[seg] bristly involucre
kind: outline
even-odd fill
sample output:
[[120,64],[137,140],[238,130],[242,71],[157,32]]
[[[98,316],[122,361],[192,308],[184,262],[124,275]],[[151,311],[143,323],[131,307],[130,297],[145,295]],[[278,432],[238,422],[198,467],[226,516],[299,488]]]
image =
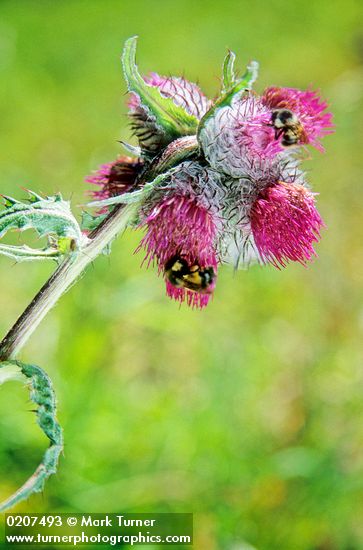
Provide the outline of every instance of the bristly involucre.
[[201,308],[207,305],[215,288],[218,265],[228,262],[237,267],[244,267],[254,262],[269,263],[280,269],[290,262],[305,264],[316,256],[315,247],[324,223],[316,208],[315,194],[310,191],[300,164],[303,157],[300,152],[307,144],[322,150],[320,139],[332,131],[332,116],[327,110],[327,105],[315,91],[270,87],[260,96],[250,90],[257,76],[257,63],[250,63],[243,77],[238,80],[234,71],[234,54],[229,53],[224,64],[221,94],[214,101],[207,99],[199,87],[183,78],[159,76],[156,72],[144,78],[138,73],[135,59],[136,37],[127,41],[123,58],[124,73],[131,95],[128,103],[131,126],[140,146],[140,150],[127,146],[141,158],[122,157],[103,167],[86,181],[97,184],[96,198],[105,199],[123,194],[131,201],[134,190],[141,196],[135,223],[146,231],[137,250],[146,251],[145,264],[156,264],[159,273],[165,278],[166,292],[173,299]]

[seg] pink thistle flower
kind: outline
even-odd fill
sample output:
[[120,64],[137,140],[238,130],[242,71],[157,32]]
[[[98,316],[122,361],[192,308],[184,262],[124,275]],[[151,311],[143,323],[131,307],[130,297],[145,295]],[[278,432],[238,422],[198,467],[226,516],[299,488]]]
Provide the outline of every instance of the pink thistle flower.
[[91,191],[92,196],[98,200],[102,200],[128,192],[134,188],[137,176],[139,175],[143,166],[143,161],[140,159],[136,159],[126,156],[121,156],[113,162],[101,165],[97,171],[86,177],[85,181],[98,186],[100,188]]
[[324,150],[317,138],[333,132],[332,115],[330,112],[324,112],[327,108],[327,103],[321,99],[316,91],[309,90],[303,91],[293,88],[268,87],[265,91],[261,98],[264,105],[272,110],[279,109],[286,109],[295,114],[299,122],[302,126],[302,131],[299,144],[309,143],[321,151]]
[[262,260],[271,263],[276,267],[284,267],[291,261],[296,261],[304,265],[316,255],[313,244],[320,240],[320,229],[325,225],[315,206],[314,194],[301,185],[290,183],[278,182],[262,191],[252,206],[250,213],[251,228],[255,244]]
[[198,203],[196,197],[179,193],[163,197],[151,210],[141,224],[147,226],[147,231],[138,248],[146,248],[146,258],[149,264],[155,260],[160,273],[164,273],[171,261],[180,261],[193,272],[197,271],[202,274],[212,268],[214,275],[205,288],[201,288],[197,291],[192,290],[182,283],[177,286],[166,278],[166,291],[170,297],[180,302],[187,301],[188,305],[202,308],[207,305],[215,286],[215,277],[217,270],[217,259],[215,245],[217,228],[215,220],[210,211]]

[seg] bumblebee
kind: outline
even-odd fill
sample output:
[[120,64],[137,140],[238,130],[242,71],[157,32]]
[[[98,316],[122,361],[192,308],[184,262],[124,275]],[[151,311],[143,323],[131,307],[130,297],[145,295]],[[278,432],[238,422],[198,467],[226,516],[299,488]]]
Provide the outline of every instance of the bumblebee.
[[215,279],[215,273],[213,267],[203,268],[196,264],[189,266],[187,261],[183,258],[178,256],[174,256],[165,264],[165,276],[172,285],[178,288],[185,288],[194,292],[205,293],[209,293],[211,285]]
[[275,130],[275,140],[282,136],[282,146],[290,146],[295,145],[300,142],[304,143],[308,142],[302,125],[297,116],[291,111],[287,109],[276,109],[272,111],[272,119],[271,117],[272,125]]

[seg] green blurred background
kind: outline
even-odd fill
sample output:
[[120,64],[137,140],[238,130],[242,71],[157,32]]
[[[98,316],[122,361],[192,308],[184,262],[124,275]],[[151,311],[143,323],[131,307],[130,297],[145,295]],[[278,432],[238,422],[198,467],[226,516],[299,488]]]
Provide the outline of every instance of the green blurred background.
[[[328,227],[318,248],[319,258],[307,270],[299,265],[282,270],[254,267],[234,274],[232,268],[222,267],[214,300],[205,311],[191,311],[165,298],[163,281],[151,270],[139,267],[143,256],[132,255],[141,235],[131,231],[114,243],[111,257],[100,257],[42,324],[20,356],[43,367],[53,378],[59,401],[59,419],[65,430],[65,450],[58,474],[49,480],[44,492],[17,507],[16,511],[49,512],[193,511],[196,550],[308,550],[363,549],[363,515],[362,222],[362,174],[360,162],[362,125],[363,61],[362,1],[221,1],[0,0],[0,191],[20,198],[25,196],[22,186],[49,194],[60,191],[76,206],[85,202],[83,177],[103,162],[112,161],[120,151],[119,139],[128,139],[124,85],[119,59],[125,38],[139,34],[138,60],[140,71],[187,76],[212,96],[218,91],[221,62],[228,47],[236,52],[241,69],[253,58],[262,65],[257,90],[274,85],[319,88],[333,110],[337,133],[325,140],[326,155],[311,152],[312,161],[305,164],[314,190],[320,193],[319,206]],[[0,388],[0,501],[32,474],[47,444],[36,425],[26,391],[13,382]],[[0,261],[1,308],[0,329],[4,334],[52,271],[53,265],[14,265],[4,257]]]

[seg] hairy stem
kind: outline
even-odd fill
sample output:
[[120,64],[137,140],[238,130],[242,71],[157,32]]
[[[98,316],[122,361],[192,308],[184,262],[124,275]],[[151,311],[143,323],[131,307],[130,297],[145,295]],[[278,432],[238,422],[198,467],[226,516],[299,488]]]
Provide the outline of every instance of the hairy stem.
[[90,241],[79,255],[75,258],[70,256],[60,265],[49,279],[43,286],[1,342],[0,347],[0,360],[3,361],[15,357],[17,353],[23,346],[42,320],[59,299],[70,287],[83,272],[87,265],[95,259],[106,247],[126,226],[131,217],[135,214],[136,208],[135,204],[125,206],[121,205],[116,206],[106,219],[90,235]]

